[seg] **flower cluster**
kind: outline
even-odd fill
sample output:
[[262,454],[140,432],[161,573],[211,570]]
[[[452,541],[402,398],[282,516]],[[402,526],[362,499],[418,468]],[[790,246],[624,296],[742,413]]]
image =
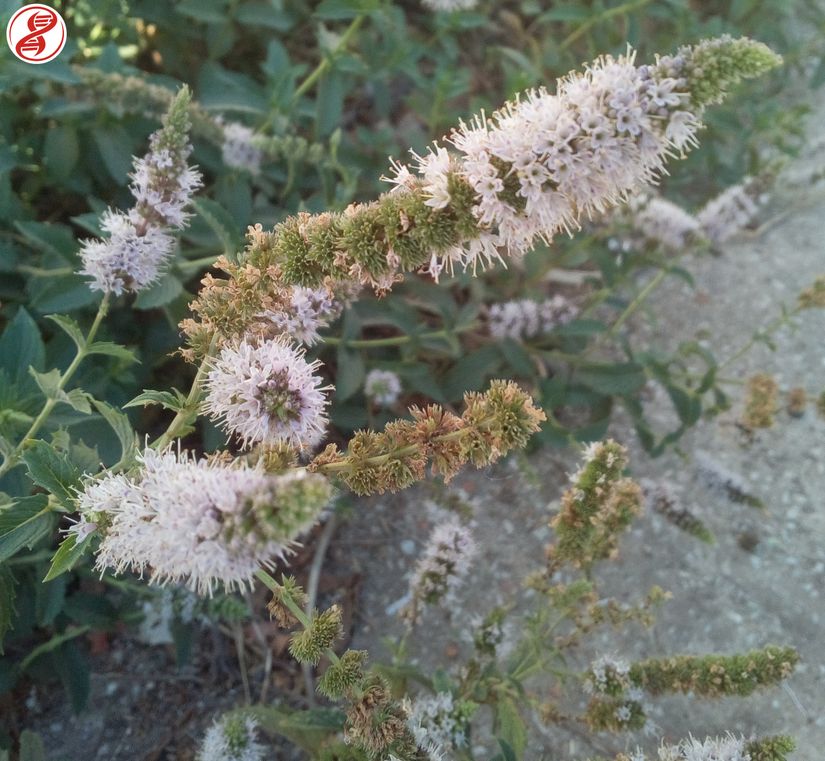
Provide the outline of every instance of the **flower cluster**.
[[747,385],[744,414],[742,422],[748,429],[768,428],[773,425],[778,406],[778,386],[775,380],[768,374],[761,373],[751,377],[748,381]]
[[527,299],[514,300],[491,304],[487,311],[487,325],[491,336],[501,339],[508,338],[520,341],[549,334],[555,329],[568,323],[576,316],[576,310],[569,300],[559,293],[540,302]]
[[283,310],[268,310],[261,315],[262,321],[271,323],[273,330],[287,335],[298,343],[312,346],[320,340],[320,330],[330,325],[342,312],[342,304],[328,288],[308,288],[294,285],[290,290],[289,302]]
[[[729,734],[724,737],[713,738],[709,737],[702,741],[692,737],[675,745],[662,744],[659,749],[657,756],[658,761],[787,761],[787,755],[794,750],[795,744],[791,738],[786,736],[777,736],[747,741],[743,738]],[[615,761],[649,761],[643,750],[638,749],[629,755],[623,754],[618,755]]]
[[262,761],[267,755],[266,748],[256,741],[257,723],[253,717],[239,715],[228,715],[216,722],[207,730],[197,756],[197,761]]
[[260,173],[263,157],[263,152],[254,142],[255,132],[245,125],[235,122],[231,122],[222,126],[223,130],[222,160],[229,167],[244,170],[255,176]]
[[556,541],[548,550],[549,568],[552,572],[565,563],[578,568],[589,569],[596,561],[613,556],[617,551],[618,536],[641,510],[642,492],[638,484],[621,475],[628,459],[626,449],[612,440],[590,444],[584,452],[584,465],[571,478],[572,486],[563,494],[560,511],[550,523],[556,534]]
[[325,408],[327,403],[321,378],[316,373],[321,364],[317,361],[309,362],[305,359],[303,351],[291,345],[285,336],[269,340],[245,339],[234,345],[226,345],[216,357],[210,360],[210,368],[205,382],[206,394],[203,409],[228,431],[240,438],[244,445],[289,443],[299,448],[315,445],[323,437],[327,423]]
[[556,95],[543,90],[529,92],[486,119],[483,115],[453,133],[451,142],[456,154],[437,144],[424,156],[416,157],[417,172],[401,164],[394,164],[394,190],[372,203],[353,205],[342,213],[299,214],[278,225],[272,233],[259,233],[242,262],[262,271],[277,265],[283,283],[316,287],[328,279],[360,282],[382,291],[390,288],[403,272],[425,268],[433,274],[457,264],[471,268],[528,250],[536,240],[575,228],[582,217],[607,208],[662,173],[667,156],[686,150],[694,141],[703,107],[720,99],[730,86],[744,78],[756,76],[778,64],[781,59],[758,42],[725,38],[703,42],[649,66],[634,67],[632,56],[599,59],[582,74],[572,74],[559,82]]
[[409,621],[415,622],[420,604],[450,604],[456,591],[463,583],[469,572],[473,560],[477,552],[477,547],[470,530],[456,518],[451,518],[433,528],[425,549],[416,566],[410,585],[411,603],[404,613]]
[[396,404],[402,391],[401,381],[397,374],[391,371],[376,369],[372,369],[366,376],[364,386],[364,392],[369,401],[379,407],[388,408]]
[[200,594],[211,594],[220,584],[229,589],[246,587],[261,564],[268,565],[287,554],[299,536],[316,523],[331,498],[331,488],[325,478],[298,469],[275,477],[237,461],[229,465],[220,460],[198,460],[186,453],[162,452],[148,449],[139,456],[140,469],[137,475],[111,474],[88,484],[78,497],[78,508],[87,525],[94,526],[102,535],[95,566],[101,571],[111,567],[117,574],[129,568],[141,574],[149,572],[152,583],[183,582]]
[[706,237],[698,219],[685,211],[679,206],[658,195],[640,194],[630,199],[627,212],[634,228],[645,240],[655,242],[671,252],[677,252],[696,242],[700,242]]
[[715,245],[720,245],[740,232],[757,219],[767,198],[762,189],[762,182],[753,178],[746,178],[743,182],[728,188],[707,203],[697,214],[697,219],[705,236]]
[[311,470],[339,477],[355,494],[366,495],[403,489],[424,478],[428,464],[434,475],[441,475],[448,480],[467,462],[479,468],[492,464],[513,449],[523,448],[545,418],[543,411],[535,407],[531,398],[514,383],[505,381],[493,381],[487,392],[465,394],[465,410],[461,418],[436,405],[410,408],[411,420],[399,420],[388,424],[382,432],[360,431],[353,436],[345,453],[332,443],[308,465]]
[[468,723],[477,706],[466,701],[457,701],[450,692],[439,692],[431,696],[419,696],[411,701],[406,701],[404,705],[408,718],[408,726],[419,747],[425,747],[430,744],[447,751],[466,747],[468,743]]
[[84,241],[80,253],[83,266],[80,273],[92,277],[92,289],[118,295],[142,290],[158,279],[174,248],[174,238],[171,233],[186,226],[189,215],[186,210],[193,194],[201,185],[201,175],[186,163],[192,149],[188,142],[189,123],[187,113],[190,97],[188,89],[182,88],[171,105],[161,128],[150,137],[150,150],[144,157],[135,160],[131,188],[136,204],[129,212],[107,210],[101,218],[101,228],[110,235],[106,239]]

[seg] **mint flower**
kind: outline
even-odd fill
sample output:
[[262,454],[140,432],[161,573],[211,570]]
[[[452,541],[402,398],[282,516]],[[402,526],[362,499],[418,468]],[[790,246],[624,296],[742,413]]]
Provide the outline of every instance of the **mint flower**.
[[189,91],[184,87],[172,103],[161,128],[150,136],[150,150],[144,157],[135,159],[130,189],[135,199],[135,206],[127,212],[109,210],[101,216],[101,229],[109,234],[107,238],[83,241],[79,254],[83,265],[79,273],[92,277],[91,289],[117,295],[143,290],[159,278],[173,251],[175,242],[171,233],[186,226],[190,215],[186,210],[194,193],[201,185],[201,175],[195,168],[188,166],[187,161],[192,149],[188,141],[189,122],[187,112],[190,99]]
[[569,300],[559,293],[552,297],[539,302],[528,299],[513,300],[489,305],[487,313],[487,324],[490,334],[497,339],[509,338],[520,341],[545,335],[571,321],[576,316],[576,310]]
[[212,360],[205,384],[206,392],[204,411],[231,433],[238,436],[245,445],[289,443],[301,448],[313,445],[322,437],[327,425],[325,387],[321,387],[322,380],[316,373],[320,366],[319,361],[307,362],[303,350],[292,346],[284,335],[273,340],[261,341],[246,338],[236,344],[227,346]]
[[77,499],[80,515],[95,521],[102,536],[95,566],[101,571],[112,568],[116,574],[130,569],[140,574],[149,573],[151,583],[185,583],[200,594],[210,594],[220,585],[229,590],[250,585],[256,570],[286,556],[300,535],[316,523],[332,495],[327,479],[301,469],[275,476],[237,462],[229,464],[219,460],[198,460],[186,452],[159,452],[149,449],[138,457],[140,468],[136,475],[111,474],[89,484]]
[[366,375],[364,390],[366,397],[373,403],[379,407],[390,408],[397,402],[402,390],[401,381],[397,374],[387,370],[373,369]]
[[222,125],[223,141],[221,148],[223,161],[226,166],[246,171],[253,175],[260,174],[263,157],[263,151],[254,142],[255,133],[252,129],[240,123],[232,122]]
[[253,717],[233,716],[227,716],[216,722],[207,730],[197,757],[197,761],[261,761],[270,756],[265,747],[256,741],[257,728],[257,722]]

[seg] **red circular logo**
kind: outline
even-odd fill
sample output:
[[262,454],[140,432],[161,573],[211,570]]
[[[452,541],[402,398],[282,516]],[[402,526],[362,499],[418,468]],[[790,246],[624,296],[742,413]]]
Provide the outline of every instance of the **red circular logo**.
[[57,57],[64,47],[67,35],[65,22],[57,11],[47,6],[38,4],[29,4],[18,10],[9,21],[6,32],[7,40],[9,47],[16,57],[27,63],[38,64],[45,63]]

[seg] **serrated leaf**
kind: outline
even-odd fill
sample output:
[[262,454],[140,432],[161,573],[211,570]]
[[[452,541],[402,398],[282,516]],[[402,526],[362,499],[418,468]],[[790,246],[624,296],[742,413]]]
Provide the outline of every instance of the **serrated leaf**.
[[4,562],[25,546],[31,547],[51,530],[51,513],[46,495],[40,494],[22,498],[11,504],[0,508],[0,562]]
[[86,340],[83,331],[77,322],[73,319],[67,316],[59,314],[46,315],[46,319],[50,320],[57,324],[60,328],[70,336],[79,349],[83,349],[86,343]]
[[93,404],[97,410],[113,429],[121,445],[121,459],[112,467],[116,469],[127,465],[132,462],[137,451],[137,437],[127,416],[103,401],[93,399]]
[[79,481],[82,475],[79,469],[71,462],[66,454],[58,451],[52,446],[43,440],[36,440],[25,449],[22,455],[22,459],[28,469],[29,478],[36,484],[46,489],[57,498],[64,507],[72,507],[74,494],[73,488]]
[[123,346],[113,342],[103,341],[99,341],[89,345],[87,349],[87,354],[97,354],[111,356],[129,362],[139,362],[133,351]]
[[146,389],[143,392],[122,406],[125,408],[155,404],[176,412],[183,408],[186,398],[181,392],[174,388],[172,392]]
[[60,545],[52,558],[50,567],[42,582],[48,582],[73,568],[77,563],[87,552],[90,549],[93,535],[87,535],[78,543],[76,534],[69,534]]
[[15,611],[14,605],[16,596],[15,586],[16,582],[10,569],[5,566],[0,566],[0,655],[4,655],[3,645],[3,641],[7,632],[11,630]]
[[92,410],[90,404],[90,395],[79,388],[75,388],[64,395],[65,399],[60,400],[67,403],[75,409],[75,410],[84,414],[91,414]]
[[62,377],[61,373],[57,368],[44,373],[36,371],[33,367],[29,367],[29,372],[44,395],[48,399],[58,399],[62,395],[59,386]]

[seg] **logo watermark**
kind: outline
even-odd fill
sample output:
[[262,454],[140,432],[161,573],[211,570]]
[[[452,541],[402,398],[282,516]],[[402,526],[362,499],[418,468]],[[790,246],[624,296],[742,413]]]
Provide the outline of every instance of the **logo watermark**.
[[55,9],[39,4],[30,4],[19,9],[12,17],[7,25],[6,34],[9,47],[16,57],[27,63],[36,64],[46,63],[55,59],[63,49],[67,38],[66,25],[61,15]]

